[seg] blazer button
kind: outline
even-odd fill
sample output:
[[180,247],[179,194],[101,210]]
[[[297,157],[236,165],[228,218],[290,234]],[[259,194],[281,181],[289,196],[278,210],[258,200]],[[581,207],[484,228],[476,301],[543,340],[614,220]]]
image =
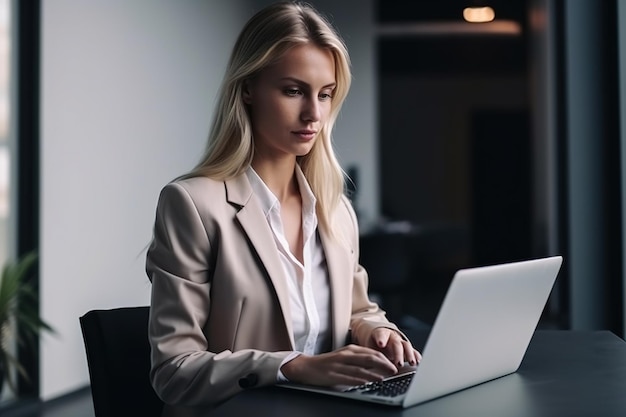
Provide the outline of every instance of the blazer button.
[[253,387],[257,385],[258,381],[258,377],[256,374],[252,373],[250,374],[249,374],[245,377],[241,378],[238,382],[240,387],[244,389],[252,388]]

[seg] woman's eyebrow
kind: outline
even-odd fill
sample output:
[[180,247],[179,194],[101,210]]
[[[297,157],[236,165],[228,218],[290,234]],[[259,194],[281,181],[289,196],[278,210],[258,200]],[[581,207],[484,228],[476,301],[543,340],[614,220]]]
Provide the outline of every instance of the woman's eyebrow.
[[[312,87],[311,86],[310,84],[304,81],[294,77],[284,77],[279,80],[284,81],[290,81],[308,88]],[[333,82],[323,86],[322,89],[333,88],[337,87],[336,86],[336,82]]]

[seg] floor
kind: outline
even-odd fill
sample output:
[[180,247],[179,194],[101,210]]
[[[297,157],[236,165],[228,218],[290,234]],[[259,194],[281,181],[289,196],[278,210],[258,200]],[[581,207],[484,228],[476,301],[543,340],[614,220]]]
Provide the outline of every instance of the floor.
[[85,388],[78,391],[56,399],[46,403],[34,403],[21,405],[18,407],[10,407],[6,410],[0,408],[0,414],[4,417],[95,417],[91,395],[89,388]]

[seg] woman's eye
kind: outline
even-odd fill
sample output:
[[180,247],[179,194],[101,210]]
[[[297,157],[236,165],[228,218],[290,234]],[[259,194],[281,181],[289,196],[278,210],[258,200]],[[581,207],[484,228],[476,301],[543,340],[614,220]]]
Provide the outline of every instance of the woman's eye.
[[292,97],[299,95],[301,95],[301,91],[297,89],[290,88],[284,90],[285,94]]
[[333,96],[329,93],[320,93],[319,96],[320,100],[324,101],[331,100]]

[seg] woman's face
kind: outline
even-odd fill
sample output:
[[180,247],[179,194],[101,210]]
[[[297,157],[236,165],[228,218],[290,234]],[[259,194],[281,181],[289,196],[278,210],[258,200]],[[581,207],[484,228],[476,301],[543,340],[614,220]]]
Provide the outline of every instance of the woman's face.
[[264,70],[253,80],[248,83],[244,95],[244,100],[249,107],[255,144],[255,158],[263,158],[274,159],[306,155],[312,148],[321,129],[328,119],[331,109],[332,96],[336,85],[334,60],[331,52],[310,44],[291,48],[280,61]]

